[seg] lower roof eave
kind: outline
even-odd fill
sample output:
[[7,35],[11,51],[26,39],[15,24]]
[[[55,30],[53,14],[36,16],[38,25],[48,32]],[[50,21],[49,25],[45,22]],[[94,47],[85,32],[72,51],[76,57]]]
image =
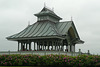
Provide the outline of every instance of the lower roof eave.
[[66,38],[55,36],[51,36],[53,37],[33,37],[21,38],[6,38],[9,40],[14,41],[23,40],[36,39],[43,39],[56,38],[60,39],[64,39]]
[[84,44],[84,41],[80,40],[76,41],[76,44]]

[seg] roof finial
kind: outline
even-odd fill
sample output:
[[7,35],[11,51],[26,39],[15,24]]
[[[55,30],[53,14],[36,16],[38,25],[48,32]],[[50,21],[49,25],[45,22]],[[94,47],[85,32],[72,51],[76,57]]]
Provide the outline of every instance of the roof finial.
[[71,21],[73,21],[72,15],[71,17]]
[[52,7],[52,11],[54,11],[54,7]]
[[44,7],[46,7],[45,1],[44,3]]
[[30,21],[28,21],[28,27],[30,25]]

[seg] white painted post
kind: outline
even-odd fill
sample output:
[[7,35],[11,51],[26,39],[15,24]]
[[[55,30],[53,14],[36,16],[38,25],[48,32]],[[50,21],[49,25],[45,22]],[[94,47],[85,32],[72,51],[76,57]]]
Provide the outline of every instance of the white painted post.
[[40,49],[40,43],[38,44],[39,46],[39,51]]
[[52,42],[52,51],[53,49],[53,40]]
[[71,49],[72,47],[72,52],[75,52],[75,46],[73,44],[72,46]]
[[64,46],[63,44],[62,50],[64,51]]
[[47,50],[49,50],[49,42],[47,42]]
[[44,41],[43,43],[43,51],[44,49]]
[[22,50],[22,42],[21,44],[21,52]]
[[68,52],[68,46],[66,44],[66,52]]
[[56,50],[56,41],[55,43],[55,52]]
[[88,54],[89,56],[90,52],[88,49]]
[[79,55],[81,55],[81,49],[79,49]]
[[10,56],[10,49],[8,52]]
[[70,45],[68,45],[68,52],[70,52]]
[[34,52],[35,50],[35,41],[34,43]]
[[19,41],[18,43],[18,52],[19,50]]
[[26,45],[26,50],[28,50],[27,47],[27,42]]
[[39,50],[39,45],[37,41],[37,50]]
[[31,43],[29,43],[29,50],[31,50]]

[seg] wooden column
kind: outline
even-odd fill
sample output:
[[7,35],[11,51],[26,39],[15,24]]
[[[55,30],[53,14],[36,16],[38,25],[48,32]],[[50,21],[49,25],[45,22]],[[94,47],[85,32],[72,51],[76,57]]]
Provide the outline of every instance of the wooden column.
[[61,45],[61,52],[63,49],[63,45]]
[[38,43],[36,41],[37,47],[37,51],[38,49]]
[[26,45],[26,50],[28,50],[27,47],[27,42]]
[[53,45],[54,42],[52,40],[52,49],[53,51],[53,47],[54,43]]
[[34,51],[35,49],[35,41],[34,43]]
[[39,50],[39,43],[37,41],[37,50]]
[[23,43],[21,41],[21,51],[23,51]]
[[70,52],[70,45],[68,45],[68,52]]
[[18,43],[18,52],[19,50],[19,41]]
[[45,46],[45,51],[46,49],[46,44]]
[[39,48],[38,50],[40,50],[40,42],[38,42]]
[[58,41],[56,41],[56,49],[58,52]]
[[63,52],[64,49],[63,40],[61,40],[62,50]]
[[64,51],[64,45],[62,45],[62,51]]
[[41,44],[41,50],[43,50],[43,44]]
[[72,43],[70,46],[70,52],[72,52]]
[[59,52],[60,50],[60,41],[58,45],[59,47]]
[[56,50],[56,40],[55,42],[55,52]]
[[73,43],[71,50],[72,48],[72,52],[75,52],[75,45]]
[[29,44],[29,50],[31,50],[31,41]]
[[68,53],[68,45],[66,45],[66,50]]
[[74,53],[75,51],[75,44],[73,45],[74,47]]
[[47,50],[49,50],[49,42],[47,42]]
[[44,41],[43,43],[43,51],[44,49]]
[[23,49],[25,50],[25,42],[23,45]]
[[56,40],[55,42],[55,52],[56,50]]

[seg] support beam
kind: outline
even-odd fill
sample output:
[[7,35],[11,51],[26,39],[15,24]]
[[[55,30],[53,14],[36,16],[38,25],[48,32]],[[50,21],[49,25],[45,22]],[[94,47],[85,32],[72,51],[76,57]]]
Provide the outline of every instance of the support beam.
[[45,46],[45,52],[46,50],[46,44]]
[[72,52],[72,43],[70,46],[70,52]]
[[37,50],[39,50],[39,46],[37,41]]
[[19,50],[19,41],[18,43],[18,52]]
[[44,41],[43,43],[43,51],[44,49]]
[[75,52],[75,45],[73,43],[71,50],[72,48],[72,52]]
[[57,43],[57,52],[59,50],[58,45],[58,40]]
[[31,41],[29,44],[29,50],[31,50]]
[[37,51],[38,49],[38,42],[36,42],[37,46]]
[[27,42],[26,45],[26,50],[28,50],[27,47]]
[[35,50],[35,45],[36,45],[34,41],[34,52]]
[[55,41],[55,50],[55,52],[57,47],[56,46],[57,45]]
[[47,50],[49,50],[49,42],[47,42]]
[[60,46],[60,42],[58,45],[59,45],[59,52],[61,50]]
[[40,49],[40,42],[38,42],[38,46],[39,44],[38,49],[39,51]]
[[62,45],[62,51],[64,51],[64,45]]
[[21,51],[23,51],[23,43],[21,41]]
[[61,51],[63,51],[63,45],[61,43]]
[[68,45],[68,52],[70,52],[70,45]]
[[53,47],[54,43],[53,45],[54,42],[52,40],[52,49],[53,51]]
[[68,45],[66,45],[66,50],[68,53]]

